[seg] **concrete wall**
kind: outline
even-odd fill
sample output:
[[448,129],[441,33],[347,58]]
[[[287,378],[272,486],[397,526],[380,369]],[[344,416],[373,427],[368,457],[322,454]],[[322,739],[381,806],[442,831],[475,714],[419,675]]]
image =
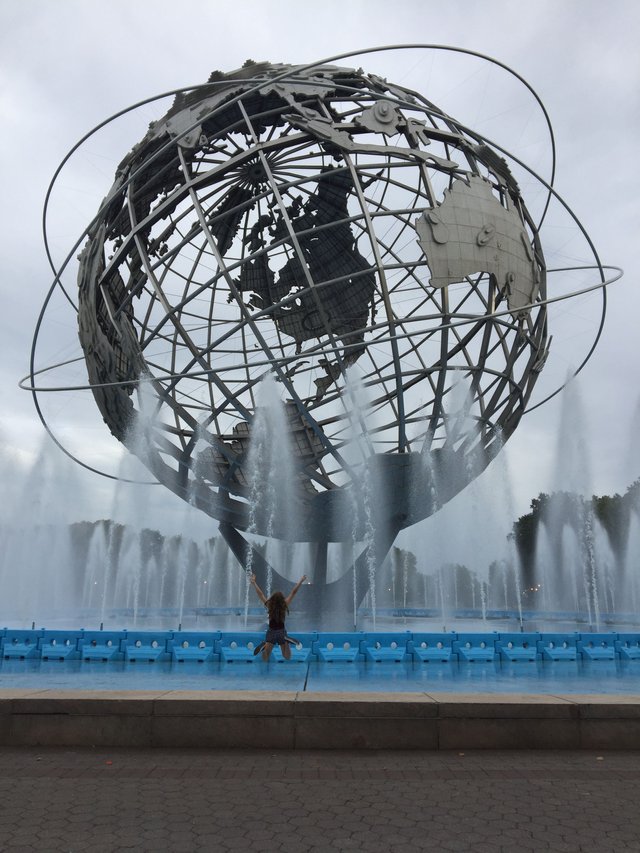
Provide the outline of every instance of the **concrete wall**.
[[599,749],[640,749],[640,696],[579,695],[453,694],[364,694],[281,692],[171,691],[104,692],[0,689],[0,746],[97,746],[302,749]]

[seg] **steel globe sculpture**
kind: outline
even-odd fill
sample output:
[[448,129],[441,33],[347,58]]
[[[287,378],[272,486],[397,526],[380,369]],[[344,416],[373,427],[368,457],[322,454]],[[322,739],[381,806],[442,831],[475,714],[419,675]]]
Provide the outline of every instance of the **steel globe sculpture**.
[[[315,577],[322,582],[328,542],[372,540],[335,589],[351,587],[354,571],[363,594],[372,552],[379,563],[401,529],[429,516],[479,474],[518,426],[548,353],[546,265],[538,230],[504,155],[422,96],[360,69],[324,64],[301,67],[248,62],[238,72],[214,72],[207,84],[177,95],[171,108],[121,162],[112,187],[87,233],[78,271],[78,332],[95,400],[110,431],[141,458],[159,481],[221,522],[221,530],[244,565],[265,568],[239,531],[318,543]],[[278,509],[252,506],[249,461],[256,425],[265,406],[259,392],[267,376],[275,388],[284,425],[270,441],[291,459],[295,521],[283,502]]]

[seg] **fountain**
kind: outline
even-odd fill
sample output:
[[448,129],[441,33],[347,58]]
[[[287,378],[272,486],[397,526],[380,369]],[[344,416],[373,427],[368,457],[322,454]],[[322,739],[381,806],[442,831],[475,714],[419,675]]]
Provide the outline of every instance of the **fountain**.
[[[374,596],[359,601],[352,596],[349,620],[340,624],[357,629],[488,630],[510,626],[515,630],[633,630],[638,622],[640,523],[635,487],[617,502],[617,516],[609,515],[608,528],[585,497],[564,492],[551,494],[537,516],[532,575],[521,564],[511,530],[515,520],[509,500],[495,499],[508,493],[508,472],[501,454],[473,485],[420,527],[406,530],[372,579]],[[74,491],[72,468],[48,441],[24,479],[24,498],[6,506],[0,526],[0,583],[3,591],[0,618],[11,624],[75,625],[140,628],[212,626],[259,627],[263,618],[256,601],[246,602],[246,581],[236,558],[221,535],[204,536],[195,522],[199,516],[187,502],[177,524],[181,533],[161,533],[150,529],[158,510],[138,500],[121,502],[128,485],[114,481],[112,505],[128,516],[128,523],[76,521],[54,513],[65,476]],[[278,554],[267,540],[255,538],[256,553],[271,557],[284,575],[293,576],[314,567],[313,544],[293,543]],[[333,545],[328,551],[326,582],[338,579],[365,543],[353,540]],[[316,628],[313,618],[297,612],[299,628]],[[32,505],[28,498],[37,482],[39,496]]]

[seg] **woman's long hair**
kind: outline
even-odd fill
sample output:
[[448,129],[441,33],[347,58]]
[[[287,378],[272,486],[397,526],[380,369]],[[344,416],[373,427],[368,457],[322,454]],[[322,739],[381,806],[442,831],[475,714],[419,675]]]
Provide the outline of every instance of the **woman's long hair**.
[[286,615],[289,611],[288,605],[282,592],[276,590],[266,602],[269,618],[275,621],[284,623]]

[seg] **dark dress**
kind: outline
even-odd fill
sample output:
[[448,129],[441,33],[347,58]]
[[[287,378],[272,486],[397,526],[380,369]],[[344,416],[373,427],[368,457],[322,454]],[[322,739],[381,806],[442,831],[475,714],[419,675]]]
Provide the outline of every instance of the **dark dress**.
[[284,621],[278,621],[270,617],[268,627],[266,634],[265,641],[274,645],[284,645],[286,641],[286,633]]

